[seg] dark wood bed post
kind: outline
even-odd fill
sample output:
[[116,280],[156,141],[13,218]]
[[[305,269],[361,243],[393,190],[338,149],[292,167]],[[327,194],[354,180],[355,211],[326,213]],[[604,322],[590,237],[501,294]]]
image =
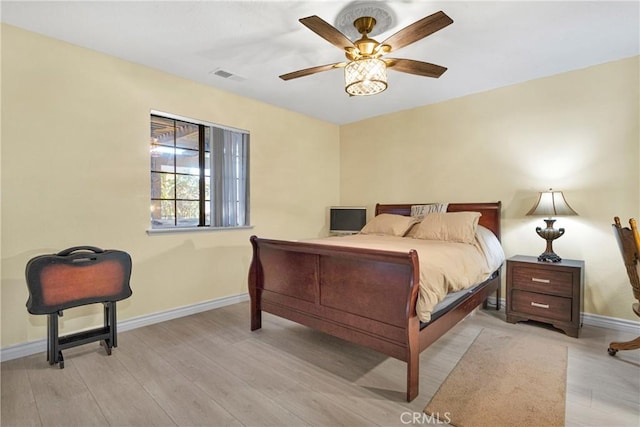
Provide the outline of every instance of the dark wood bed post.
[[[406,354],[407,372],[407,378],[406,397],[407,401],[411,401],[416,398],[419,393],[419,359],[421,350],[420,347],[420,322],[417,316],[416,307],[419,290],[419,286],[412,286],[412,291],[406,308],[407,322]],[[419,283],[419,261],[417,251],[411,249],[410,255],[413,266],[413,274],[412,283]]]
[[420,353],[419,332],[420,326],[418,318],[414,311],[413,317],[409,317],[407,349],[407,381],[406,396],[407,402],[411,401],[417,397],[419,393],[419,363]]
[[261,328],[261,315],[258,281],[261,276],[261,269],[259,264],[258,249],[256,241],[257,236],[253,235],[250,238],[253,250],[253,256],[249,271],[249,277],[248,281],[249,285],[249,290],[251,305],[250,309],[251,311],[251,330],[254,331]]

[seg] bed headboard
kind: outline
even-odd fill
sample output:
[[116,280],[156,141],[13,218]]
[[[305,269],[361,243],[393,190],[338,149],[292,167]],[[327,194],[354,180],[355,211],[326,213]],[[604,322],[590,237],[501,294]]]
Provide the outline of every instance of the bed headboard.
[[[479,224],[489,229],[500,239],[500,228],[501,206],[501,201],[496,202],[478,203],[449,203],[447,212],[454,212],[469,211],[480,212],[482,215],[479,220]],[[375,215],[385,213],[409,216],[411,213],[411,205],[429,204],[427,203],[413,203],[411,204],[376,204]]]

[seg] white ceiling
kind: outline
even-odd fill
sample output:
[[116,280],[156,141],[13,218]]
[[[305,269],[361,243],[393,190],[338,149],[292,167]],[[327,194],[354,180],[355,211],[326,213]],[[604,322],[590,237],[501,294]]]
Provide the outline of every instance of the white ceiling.
[[[2,22],[124,59],[337,124],[343,124],[388,113],[411,108],[640,54],[640,2],[582,1],[519,2],[513,1],[438,1],[402,0],[385,2],[397,16],[395,26],[374,38],[381,41],[412,22],[441,10],[455,20],[452,25],[394,53],[394,57],[415,59],[449,67],[437,80],[389,70],[389,88],[383,93],[367,97],[350,97],[344,92],[343,71],[338,69],[284,82],[277,76],[313,66],[340,62],[345,59],[341,51],[299,23],[298,18],[315,15],[334,25],[337,14],[350,2],[320,1],[99,1],[35,2],[2,0],[0,14]],[[218,68],[241,76],[245,80],[224,79],[213,74]]]

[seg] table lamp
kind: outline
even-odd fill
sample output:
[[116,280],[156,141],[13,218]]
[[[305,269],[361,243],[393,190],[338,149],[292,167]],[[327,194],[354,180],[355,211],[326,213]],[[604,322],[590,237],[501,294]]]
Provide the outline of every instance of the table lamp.
[[564,234],[564,228],[554,229],[553,225],[556,220],[551,217],[562,215],[578,215],[567,203],[561,191],[554,191],[550,188],[548,191],[540,192],[537,200],[534,206],[526,215],[544,215],[549,217],[545,220],[547,228],[536,227],[536,231],[539,236],[547,241],[546,250],[538,258],[539,261],[550,262],[560,262],[561,258],[553,252],[552,242]]

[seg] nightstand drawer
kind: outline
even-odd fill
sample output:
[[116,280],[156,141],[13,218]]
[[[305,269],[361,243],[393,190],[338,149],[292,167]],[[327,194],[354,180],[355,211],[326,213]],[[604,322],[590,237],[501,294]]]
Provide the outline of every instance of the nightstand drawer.
[[560,271],[521,265],[516,265],[513,269],[512,285],[514,288],[525,289],[529,291],[538,292],[549,294],[571,297],[572,295],[573,276],[571,272]]
[[567,298],[530,292],[514,289],[511,294],[512,308],[515,311],[532,315],[542,318],[571,322],[571,316],[572,298]]

